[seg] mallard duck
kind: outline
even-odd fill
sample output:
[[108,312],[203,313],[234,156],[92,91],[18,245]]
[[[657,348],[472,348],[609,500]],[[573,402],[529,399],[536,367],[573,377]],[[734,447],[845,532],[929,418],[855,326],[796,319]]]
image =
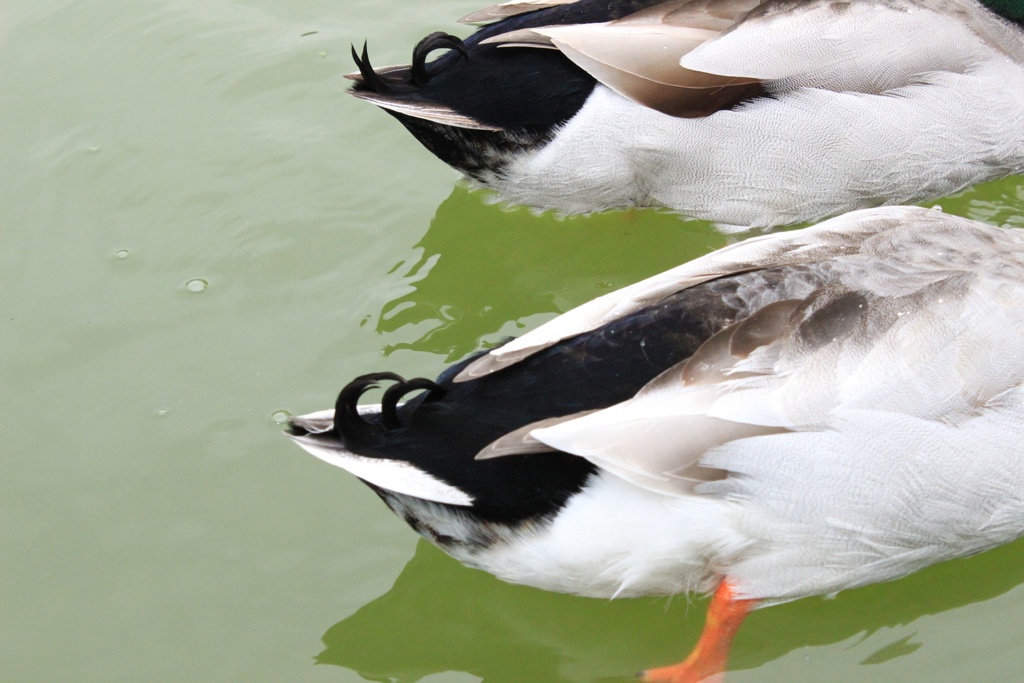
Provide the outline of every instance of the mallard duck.
[[663,207],[728,226],[767,226],[811,220],[869,206],[916,202],[953,193],[978,182],[1024,171],[1024,4],[1016,0],[773,0],[688,0],[667,2],[628,0],[522,0],[496,5],[461,20],[487,24],[465,39],[434,32],[415,47],[411,65],[373,69],[364,44],[350,93],[392,113],[435,155],[507,202],[572,213],[636,206]]
[[[290,437],[306,451],[359,477],[416,531],[465,564],[514,582],[552,590],[606,598],[712,591],[709,621],[693,655],[683,664],[647,672],[647,680],[692,683],[724,669],[730,636],[752,608],[892,580],[934,563],[982,551],[1024,535],[1024,232],[1004,230],[925,208],[885,207],[849,213],[807,229],[746,240],[585,304],[498,348],[456,364],[433,381],[380,373],[359,376],[340,392],[334,409],[291,419]],[[377,406],[358,405],[370,387],[389,384]]]

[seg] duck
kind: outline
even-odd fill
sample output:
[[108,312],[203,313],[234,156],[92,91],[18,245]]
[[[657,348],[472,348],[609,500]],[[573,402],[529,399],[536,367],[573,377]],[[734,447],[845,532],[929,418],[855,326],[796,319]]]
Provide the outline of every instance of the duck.
[[725,231],[808,222],[862,208],[920,202],[955,193],[977,183],[1024,172],[1024,5],[1015,0],[515,0],[464,16],[461,22],[481,25],[465,40],[444,32],[431,33],[414,47],[411,64],[373,68],[366,48],[351,51],[357,67],[349,93],[395,116],[427,149],[475,185],[492,189],[500,202],[570,215],[633,207],[658,207],[715,223]]
[[[510,341],[456,363],[432,380],[376,371],[355,378],[340,391],[333,409],[292,417],[286,433],[305,451],[358,477],[416,532],[462,563],[513,583],[586,596],[617,598],[688,593],[711,594],[706,625],[691,655],[680,663],[647,670],[644,680],[691,683],[724,674],[731,639],[751,609],[900,578],[937,562],[978,553],[1024,536],[1024,234],[921,207],[880,207],[852,212],[800,230],[755,236],[586,303]],[[361,401],[369,389],[386,386],[377,405]]]

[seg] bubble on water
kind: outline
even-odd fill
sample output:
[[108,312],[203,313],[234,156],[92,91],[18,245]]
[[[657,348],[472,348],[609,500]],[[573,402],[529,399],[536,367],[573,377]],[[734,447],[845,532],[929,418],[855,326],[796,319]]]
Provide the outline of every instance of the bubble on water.
[[126,259],[131,254],[127,249],[122,249],[117,251],[115,255],[119,259]]
[[204,292],[207,288],[209,283],[204,279],[198,277],[187,282],[185,286],[190,292],[197,293]]
[[91,153],[95,153],[99,152],[101,148],[98,146],[90,146],[87,150]]
[[160,408],[156,410],[156,415],[162,417],[168,414],[168,409],[164,408]]
[[271,414],[272,419],[275,423],[280,425],[288,422],[292,415],[289,411],[285,410],[278,410]]

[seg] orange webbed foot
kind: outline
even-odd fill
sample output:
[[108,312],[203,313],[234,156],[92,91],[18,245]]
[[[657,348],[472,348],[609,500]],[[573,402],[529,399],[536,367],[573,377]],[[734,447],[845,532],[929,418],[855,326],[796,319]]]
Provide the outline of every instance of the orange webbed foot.
[[723,581],[716,590],[709,606],[706,624],[696,646],[687,659],[679,664],[647,670],[639,676],[646,683],[721,683],[724,678],[731,641],[745,618],[756,604],[756,600],[736,599],[732,587],[728,581]]

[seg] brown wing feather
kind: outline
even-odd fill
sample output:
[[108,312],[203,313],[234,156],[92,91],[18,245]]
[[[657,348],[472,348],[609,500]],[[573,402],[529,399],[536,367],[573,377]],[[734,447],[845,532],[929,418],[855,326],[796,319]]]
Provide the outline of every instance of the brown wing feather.
[[726,77],[687,70],[677,66],[675,75],[683,84],[668,84],[619,69],[554,42],[572,61],[592,75],[599,81],[619,94],[647,107],[675,117],[692,118],[707,116],[718,111],[731,108],[740,102],[765,94],[760,82],[742,78]]
[[700,0],[696,2],[672,2],[645,9],[618,20],[605,23],[549,26],[511,32],[489,38],[484,42],[505,47],[555,47],[600,82],[624,96],[653,109],[676,117],[700,117],[731,107],[740,102],[764,94],[764,89],[757,79],[711,74],[682,68],[679,62],[686,54],[730,28],[758,4],[759,0]]

